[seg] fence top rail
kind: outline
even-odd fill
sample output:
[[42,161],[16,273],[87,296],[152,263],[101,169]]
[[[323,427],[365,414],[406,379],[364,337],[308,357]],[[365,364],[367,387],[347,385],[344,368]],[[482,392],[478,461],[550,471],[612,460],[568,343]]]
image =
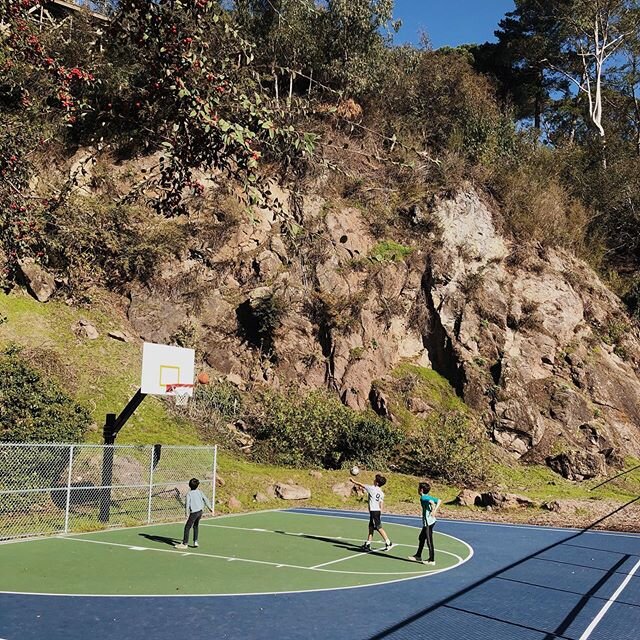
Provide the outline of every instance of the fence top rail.
[[[61,448],[86,448],[103,449],[108,447],[115,449],[136,449],[138,450],[151,448],[157,445],[152,444],[142,444],[138,445],[132,444],[117,444],[111,445],[84,443],[60,443],[34,442],[26,443],[0,442],[0,449],[7,447],[16,448],[30,448],[43,447],[50,448],[54,447]],[[196,450],[209,451],[213,451],[217,445],[165,445],[160,443],[163,449]]]

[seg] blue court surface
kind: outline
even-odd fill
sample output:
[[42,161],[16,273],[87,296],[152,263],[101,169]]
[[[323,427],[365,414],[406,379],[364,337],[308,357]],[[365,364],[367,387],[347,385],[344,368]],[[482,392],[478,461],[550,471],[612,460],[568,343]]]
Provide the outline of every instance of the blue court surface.
[[[380,584],[288,591],[274,585],[272,594],[264,577],[274,573],[260,573],[260,537],[252,544],[253,559],[224,557],[223,551],[186,558],[169,549],[128,547],[153,558],[153,570],[160,581],[165,561],[210,562],[211,572],[223,562],[256,571],[254,595],[221,594],[217,595],[101,595],[25,593],[0,592],[0,640],[132,640],[141,638],[172,640],[199,638],[299,640],[355,639],[522,640],[638,640],[640,636],[640,535],[439,519],[436,529],[440,541],[456,539],[472,552],[459,562],[438,560],[447,564],[446,570],[413,571],[422,567],[404,559],[415,550],[409,543],[419,533],[419,518],[385,515],[384,524],[408,535],[391,556],[373,554],[362,560],[352,554],[318,564],[299,556],[276,566],[284,571],[321,570],[358,562],[362,571],[346,570],[354,583],[380,562],[380,575],[411,571],[411,575]],[[362,533],[366,533],[367,515],[360,512],[302,509],[292,509],[280,513],[318,516],[318,527],[329,519],[336,536],[297,534],[319,549],[331,545],[332,553],[345,553],[351,543],[339,533],[361,520]],[[102,540],[94,544],[58,543],[104,549],[128,546]],[[224,518],[209,520],[208,543],[215,545],[215,526],[223,527]],[[283,552],[291,543],[291,554],[299,552],[286,535],[271,536],[269,540],[283,540]],[[140,533],[149,545],[162,543],[163,538]],[[257,528],[243,530],[277,535],[288,533]],[[17,545],[44,544],[37,542],[24,542]],[[120,569],[126,577],[126,562]]]

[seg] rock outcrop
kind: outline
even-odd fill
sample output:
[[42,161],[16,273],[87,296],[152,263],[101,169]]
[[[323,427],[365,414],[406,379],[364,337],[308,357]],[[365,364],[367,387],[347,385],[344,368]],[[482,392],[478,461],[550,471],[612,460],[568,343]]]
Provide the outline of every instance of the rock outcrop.
[[[274,186],[273,191],[280,204],[278,214],[267,208],[254,210],[252,221],[225,226],[221,234],[190,221],[191,245],[179,256],[157,265],[153,280],[129,285],[128,318],[136,334],[145,340],[166,343],[188,333],[196,335],[207,366],[240,387],[258,384],[284,389],[293,382],[298,389],[330,388],[351,408],[373,408],[381,415],[396,419],[379,382],[405,361],[434,370],[446,378],[459,396],[481,416],[490,438],[513,457],[524,461],[544,463],[568,478],[582,479],[601,474],[625,455],[640,455],[640,339],[618,300],[586,265],[565,251],[511,243],[500,233],[498,213],[471,188],[427,207],[412,207],[392,232],[407,246],[401,251],[389,250],[389,238],[381,238],[371,212],[326,201],[316,195],[296,196]],[[428,402],[413,397],[407,409],[422,419],[432,410]],[[44,300],[56,284],[49,278],[39,289]]]
[[53,275],[44,269],[32,258],[25,258],[18,263],[20,281],[25,285],[30,294],[40,302],[47,302],[54,293],[56,288],[55,279]]

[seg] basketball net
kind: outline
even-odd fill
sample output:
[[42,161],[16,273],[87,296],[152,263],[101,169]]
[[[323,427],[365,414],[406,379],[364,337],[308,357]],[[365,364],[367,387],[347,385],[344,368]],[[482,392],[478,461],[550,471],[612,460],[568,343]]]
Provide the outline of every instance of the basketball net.
[[183,407],[189,405],[190,392],[194,386],[193,384],[182,383],[178,384],[167,384],[166,389],[167,395],[172,395],[175,399],[175,405]]

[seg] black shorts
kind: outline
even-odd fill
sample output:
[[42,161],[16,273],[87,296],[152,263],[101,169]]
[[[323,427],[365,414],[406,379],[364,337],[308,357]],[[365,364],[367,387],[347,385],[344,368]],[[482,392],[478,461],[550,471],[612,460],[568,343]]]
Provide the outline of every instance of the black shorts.
[[369,526],[378,531],[381,527],[381,511],[370,511],[370,515]]

